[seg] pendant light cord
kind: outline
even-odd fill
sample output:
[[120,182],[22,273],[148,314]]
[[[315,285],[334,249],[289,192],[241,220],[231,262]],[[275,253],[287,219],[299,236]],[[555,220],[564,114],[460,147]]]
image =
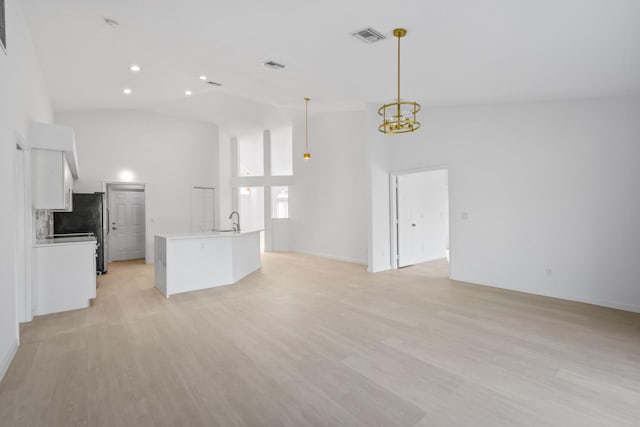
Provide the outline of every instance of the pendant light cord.
[[400,118],[400,108],[401,110],[400,102],[401,98],[400,97],[400,44],[401,36],[398,35],[398,68],[398,93],[397,102],[398,102],[397,107],[398,121]]
[[305,108],[305,121],[306,135],[306,139],[305,148],[307,154],[309,152],[308,147],[308,138],[309,134],[308,123],[308,103],[310,99],[309,98],[305,98],[305,103],[306,101]]

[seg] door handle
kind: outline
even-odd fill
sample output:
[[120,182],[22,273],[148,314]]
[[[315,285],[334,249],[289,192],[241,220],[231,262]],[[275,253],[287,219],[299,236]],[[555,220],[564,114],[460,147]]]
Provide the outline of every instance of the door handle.
[[117,229],[114,225],[112,228],[112,230],[116,230]]

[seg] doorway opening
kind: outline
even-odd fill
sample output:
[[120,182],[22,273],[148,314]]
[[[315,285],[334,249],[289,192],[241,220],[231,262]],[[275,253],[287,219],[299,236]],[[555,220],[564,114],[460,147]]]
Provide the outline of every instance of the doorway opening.
[[450,191],[448,170],[444,168],[391,173],[391,262],[392,268],[400,268],[415,264],[444,259],[450,262],[450,242],[449,199]]
[[106,183],[107,201],[107,246],[106,251],[108,262],[141,259],[145,259],[146,253],[145,184]]

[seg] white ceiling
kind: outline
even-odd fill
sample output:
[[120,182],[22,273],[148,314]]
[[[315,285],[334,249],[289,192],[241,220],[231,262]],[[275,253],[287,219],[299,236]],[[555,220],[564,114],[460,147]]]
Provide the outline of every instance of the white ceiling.
[[[41,61],[56,110],[138,108],[232,126],[252,121],[286,120],[291,112],[304,110],[303,96],[311,97],[313,111],[333,111],[363,108],[366,103],[387,101],[395,98],[396,43],[390,32],[399,25],[409,30],[402,42],[402,65],[403,97],[419,100],[425,105],[440,105],[640,94],[640,0],[407,0],[396,2],[376,0],[226,0],[23,0],[22,4]],[[370,25],[390,38],[369,45],[350,37],[351,32]],[[267,59],[287,64],[287,70],[275,71],[261,65]],[[225,85],[220,88],[208,87],[197,78],[201,73]],[[113,18],[121,23],[115,28],[105,25],[103,17]],[[133,62],[143,67],[137,75],[128,70]],[[134,95],[123,96],[123,87],[132,87]],[[195,93],[187,99],[183,94],[187,87]]]

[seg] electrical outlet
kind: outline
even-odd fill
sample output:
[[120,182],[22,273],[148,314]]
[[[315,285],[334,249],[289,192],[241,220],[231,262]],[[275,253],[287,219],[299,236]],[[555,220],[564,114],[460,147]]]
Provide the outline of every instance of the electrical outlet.
[[468,212],[462,212],[460,216],[462,220],[468,220]]

